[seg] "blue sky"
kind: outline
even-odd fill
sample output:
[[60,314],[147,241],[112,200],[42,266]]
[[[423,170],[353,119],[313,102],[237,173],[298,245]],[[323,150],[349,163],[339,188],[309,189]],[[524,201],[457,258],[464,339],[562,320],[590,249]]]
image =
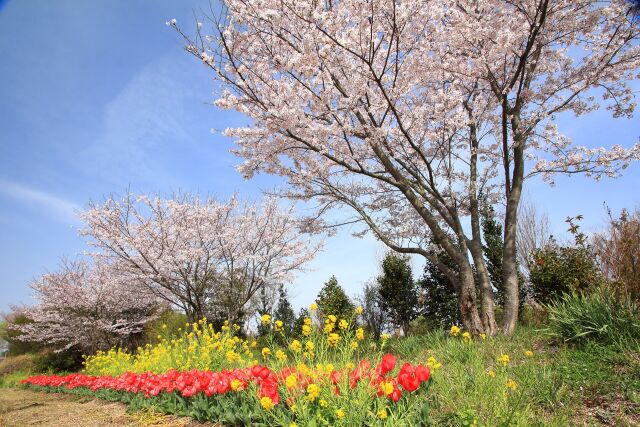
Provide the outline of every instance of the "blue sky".
[[[173,17],[186,26],[194,22],[193,14],[208,8],[208,0],[157,1],[0,0],[0,205],[0,311],[7,310],[10,304],[31,303],[28,282],[45,271],[54,270],[61,256],[71,257],[86,248],[76,231],[80,225],[74,214],[91,200],[100,200],[112,192],[159,192],[166,195],[179,190],[227,197],[235,191],[246,197],[257,197],[262,189],[271,188],[280,181],[268,176],[245,182],[233,169],[238,160],[228,152],[233,142],[210,131],[244,123],[244,117],[212,107],[214,81],[205,68],[182,50],[181,40],[164,22]],[[529,181],[528,197],[550,216],[555,233],[562,234],[566,215],[584,214],[584,229],[593,230],[600,226],[605,218],[604,201],[615,210],[639,205],[640,167],[635,163],[621,179],[597,183],[583,178],[559,178],[554,189],[539,181]],[[371,238],[354,239],[347,230],[328,240],[325,250],[311,265],[314,271],[299,276],[290,291],[298,308],[310,302],[328,277],[334,274],[351,295],[357,294],[365,281],[378,273],[377,263],[385,249]],[[584,119],[562,118],[559,128],[582,146],[636,143],[640,132],[639,120],[613,120],[603,111]]]

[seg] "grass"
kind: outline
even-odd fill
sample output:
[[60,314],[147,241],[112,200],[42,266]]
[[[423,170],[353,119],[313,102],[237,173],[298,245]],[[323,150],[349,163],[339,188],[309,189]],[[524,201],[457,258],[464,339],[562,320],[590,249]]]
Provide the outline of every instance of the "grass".
[[[597,424],[632,425],[639,422],[640,400],[640,353],[633,346],[623,351],[617,346],[603,346],[591,343],[578,348],[566,345],[555,346],[541,331],[531,327],[520,327],[513,337],[498,337],[468,342],[450,337],[445,332],[433,333],[426,336],[400,339],[390,342],[390,349],[415,360],[423,360],[428,357],[435,357],[444,366],[436,372],[430,392],[433,401],[431,411],[434,425],[497,425],[556,426]],[[503,353],[510,357],[506,367],[497,361]],[[516,390],[507,389],[506,383],[512,379],[517,385]],[[533,351],[532,357],[524,354],[528,351]]]

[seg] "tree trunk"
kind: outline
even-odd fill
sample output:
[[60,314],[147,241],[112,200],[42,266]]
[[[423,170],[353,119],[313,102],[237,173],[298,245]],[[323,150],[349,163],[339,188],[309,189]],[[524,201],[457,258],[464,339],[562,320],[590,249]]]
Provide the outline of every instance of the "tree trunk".
[[473,335],[476,336],[485,331],[482,321],[478,312],[474,278],[472,272],[460,272],[460,286],[458,300],[459,308],[464,329]]
[[514,332],[517,324],[519,307],[519,284],[517,266],[516,236],[517,232],[517,218],[518,208],[521,196],[524,177],[524,136],[518,133],[520,122],[518,115],[513,114],[512,125],[514,138],[513,151],[513,178],[511,182],[511,187],[507,189],[507,198],[505,219],[502,278],[504,297],[504,314],[502,328],[504,333],[509,335]]

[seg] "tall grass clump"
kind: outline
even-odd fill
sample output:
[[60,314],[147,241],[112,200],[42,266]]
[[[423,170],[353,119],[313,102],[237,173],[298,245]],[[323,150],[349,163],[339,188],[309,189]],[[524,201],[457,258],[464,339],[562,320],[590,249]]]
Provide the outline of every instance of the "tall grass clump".
[[584,294],[570,293],[561,297],[547,306],[549,317],[549,324],[546,330],[550,336],[561,341],[581,346],[589,341],[604,345],[615,345],[622,349],[636,348],[640,347],[640,305],[632,300],[621,298],[603,288]]

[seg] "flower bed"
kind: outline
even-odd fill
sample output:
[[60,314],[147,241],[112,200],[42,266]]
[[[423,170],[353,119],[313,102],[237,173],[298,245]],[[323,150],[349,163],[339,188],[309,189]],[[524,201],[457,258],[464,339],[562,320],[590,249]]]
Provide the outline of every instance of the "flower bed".
[[106,399],[123,401],[137,407],[153,406],[165,412],[191,416],[199,420],[208,420],[229,425],[371,425],[404,422],[421,419],[424,423],[427,411],[425,395],[430,377],[430,367],[405,363],[396,371],[397,357],[387,353],[374,368],[369,360],[363,359],[352,369],[335,370],[332,366],[318,366],[312,369],[303,364],[293,367],[285,367],[279,373],[261,365],[217,372],[192,370],[184,372],[170,370],[163,374],[145,373],[126,373],[116,376],[93,376],[78,374],[62,376],[50,375],[30,377],[22,382],[26,385],[52,391],[92,394]]

